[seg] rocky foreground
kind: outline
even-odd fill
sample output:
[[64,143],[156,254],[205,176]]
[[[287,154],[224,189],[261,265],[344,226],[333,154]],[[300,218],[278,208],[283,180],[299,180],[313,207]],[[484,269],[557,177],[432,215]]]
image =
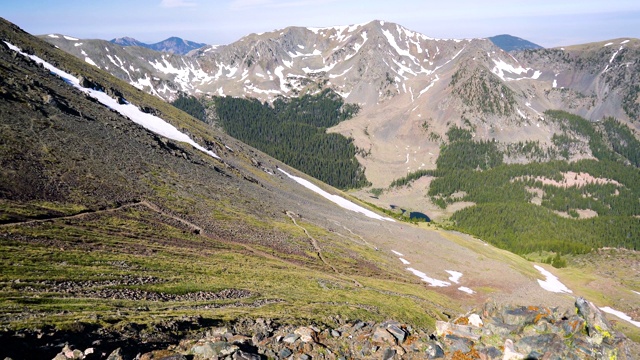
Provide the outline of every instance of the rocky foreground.
[[185,339],[164,349],[145,352],[136,352],[136,348],[118,348],[109,352],[104,352],[107,347],[99,340],[93,342],[94,346],[83,349],[75,349],[72,343],[66,344],[61,352],[55,356],[53,360],[82,359],[103,359],[116,360],[135,359],[196,359],[440,359],[633,359],[636,355],[630,349],[631,342],[621,334],[616,332],[598,308],[582,298],[577,298],[574,311],[561,312],[556,308],[529,306],[500,306],[489,302],[482,308],[448,322],[438,321],[435,333],[429,333],[395,321],[377,323],[358,321],[346,321],[338,317],[331,320],[335,322],[335,327],[279,325],[272,321],[263,319],[239,321],[226,327],[213,327],[197,336]]

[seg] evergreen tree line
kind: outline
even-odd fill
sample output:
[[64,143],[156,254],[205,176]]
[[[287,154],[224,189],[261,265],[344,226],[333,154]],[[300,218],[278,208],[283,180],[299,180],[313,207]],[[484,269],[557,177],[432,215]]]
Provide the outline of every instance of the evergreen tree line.
[[438,169],[460,169],[487,170],[503,163],[503,154],[498,148],[496,143],[492,141],[480,141],[462,140],[450,143],[441,147],[440,155],[436,161],[436,165]]
[[539,251],[551,251],[564,254],[586,253],[595,248],[606,247],[619,247],[637,250],[640,249],[640,219],[628,216],[605,216],[579,220],[560,217],[547,208],[525,203],[508,202],[506,203],[491,203],[481,204],[458,211],[451,217],[457,228],[463,230],[490,242],[499,247],[520,254],[527,254]]
[[605,119],[602,123],[603,132],[606,134],[613,151],[629,161],[632,166],[640,167],[640,143],[629,128],[615,119],[610,117]]
[[640,167],[640,143],[629,128],[615,119],[610,117],[604,119],[600,122],[593,123],[579,116],[562,111],[549,110],[544,113],[552,120],[560,123],[565,131],[564,134],[554,135],[553,140],[554,144],[559,147],[563,146],[566,147],[571,145],[572,137],[567,135],[567,131],[571,131],[589,139],[589,146],[593,156],[600,160],[619,161],[626,162],[636,167]]
[[171,103],[173,106],[181,110],[202,121],[206,121],[206,113],[204,105],[196,98],[192,96],[188,96],[181,95]]
[[307,124],[317,127],[328,128],[333,126],[356,115],[360,108],[357,104],[345,104],[342,98],[336,93],[330,89],[326,89],[316,95],[306,94],[300,97],[292,98],[279,97],[273,102],[273,107],[278,118],[282,121],[288,121]]
[[[592,209],[600,215],[612,215],[633,216],[640,215],[640,171],[636,168],[624,165],[617,162],[588,160],[573,162],[557,161],[542,163],[520,164],[504,164],[486,171],[475,171],[467,169],[458,169],[430,170],[429,174],[436,177],[431,184],[428,195],[437,198],[445,199],[444,205],[460,200],[450,197],[461,190],[467,194],[461,200],[480,203],[503,202],[529,202],[533,196],[526,187],[544,190],[542,206],[555,210],[564,211],[571,209]],[[561,182],[565,179],[562,173],[570,172],[586,172],[594,177],[614,180],[622,185],[590,183],[584,186],[561,187],[545,184],[534,178],[542,177]]]
[[356,188],[369,185],[362,168],[355,157],[357,150],[350,139],[336,133],[326,134],[326,127],[334,125],[354,115],[358,110],[357,106],[345,105],[340,97],[332,91],[328,90],[316,95],[307,95],[294,99],[277,98],[273,106],[254,99],[245,99],[229,97],[215,97],[212,104],[223,128],[228,134],[272,156],[305,173],[331,185],[343,189]]
[[[526,253],[543,250],[565,253],[578,253],[605,246],[612,246],[640,250],[640,171],[636,168],[609,161],[582,160],[574,163],[561,162],[539,163],[524,165],[502,165],[487,171],[459,170],[447,170],[434,172],[438,177],[432,181],[429,193],[435,203],[443,207],[456,201],[471,201],[478,205],[456,212],[452,218],[456,228],[480,237],[500,247],[518,253]],[[566,171],[585,172],[595,177],[615,180],[622,185],[590,183],[584,186],[560,187],[543,184],[534,177],[539,176],[559,180],[564,178],[561,173]],[[598,217],[580,220],[563,218],[552,212],[553,210],[567,212],[577,217],[577,209],[591,209],[598,213]],[[526,187],[542,189],[543,194],[541,206],[531,204],[532,193]],[[452,195],[461,191],[466,195],[461,199],[454,199]]]

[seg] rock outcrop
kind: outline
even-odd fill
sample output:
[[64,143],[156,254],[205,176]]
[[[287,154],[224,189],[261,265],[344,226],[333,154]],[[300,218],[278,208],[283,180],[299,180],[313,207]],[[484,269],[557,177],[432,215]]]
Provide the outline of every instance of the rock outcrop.
[[[359,321],[345,321],[339,317],[333,317],[334,327],[310,325],[304,326],[279,325],[272,321],[262,319],[241,321],[227,327],[218,327],[210,329],[201,336],[184,340],[165,349],[138,354],[135,359],[244,359],[248,360],[273,359],[497,359],[635,359],[628,347],[628,340],[614,330],[603,314],[596,306],[579,297],[576,301],[576,309],[563,312],[558,309],[534,306],[499,306],[493,303],[448,322],[437,321],[435,333],[413,328],[409,325],[393,321],[378,323]],[[95,349],[73,350],[68,344],[53,360],[82,359],[91,359]],[[116,360],[124,360],[121,349],[116,349],[106,358]]]

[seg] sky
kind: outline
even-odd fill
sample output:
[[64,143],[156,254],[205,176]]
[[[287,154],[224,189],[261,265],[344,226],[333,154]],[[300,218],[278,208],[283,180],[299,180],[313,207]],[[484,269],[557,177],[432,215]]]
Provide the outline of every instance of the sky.
[[640,0],[531,1],[511,0],[480,1],[476,0],[423,1],[413,0],[371,0],[367,1],[341,0],[114,0],[105,1],[83,0],[1,0],[0,5],[0,16],[16,24],[33,35],[57,33],[80,38],[96,38],[109,40],[118,37],[128,36],[147,43],[154,43],[173,36],[213,45],[229,44],[248,34],[266,32],[291,26],[320,27],[366,23],[375,19],[397,23],[411,30],[436,38],[475,38],[506,34],[517,36],[546,47],[570,45],[627,37],[640,38]]

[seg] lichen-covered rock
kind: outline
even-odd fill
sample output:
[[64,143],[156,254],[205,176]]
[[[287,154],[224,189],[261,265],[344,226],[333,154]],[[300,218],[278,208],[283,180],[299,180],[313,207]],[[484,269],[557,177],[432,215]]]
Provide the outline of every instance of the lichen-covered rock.
[[54,357],[53,360],[69,360],[71,359],[76,360],[80,360],[85,358],[85,353],[77,349],[71,349],[70,345],[65,345],[61,352]]
[[586,327],[589,337],[593,342],[595,344],[600,345],[603,341],[607,341],[608,345],[614,343],[613,331],[610,324],[601,311],[592,303],[585,300],[585,299],[581,297],[576,300],[576,306],[578,313],[586,322]]
[[124,360],[122,353],[122,349],[121,348],[117,348],[117,349],[110,353],[106,360]]
[[213,342],[209,341],[205,341],[196,345],[192,347],[191,352],[196,359],[209,359],[215,356],[225,356],[233,354],[234,352],[238,350],[238,346],[222,341]]
[[294,332],[295,334],[300,336],[300,340],[303,342],[309,342],[313,341],[316,337],[316,332],[312,329],[309,327],[298,327]]
[[176,353],[172,351],[166,350],[158,350],[147,353],[140,355],[140,360],[187,360],[187,358],[181,354]]

